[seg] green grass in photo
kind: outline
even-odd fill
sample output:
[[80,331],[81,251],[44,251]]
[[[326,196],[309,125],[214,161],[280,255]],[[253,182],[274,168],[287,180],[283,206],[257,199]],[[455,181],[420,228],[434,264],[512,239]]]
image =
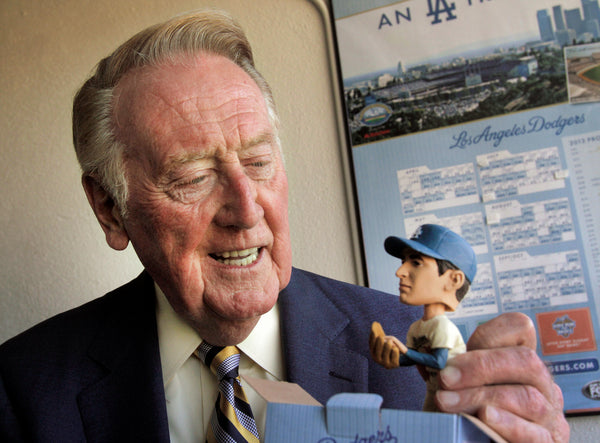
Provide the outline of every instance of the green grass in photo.
[[600,83],[600,65],[598,65],[591,68],[583,73],[582,76],[592,81]]

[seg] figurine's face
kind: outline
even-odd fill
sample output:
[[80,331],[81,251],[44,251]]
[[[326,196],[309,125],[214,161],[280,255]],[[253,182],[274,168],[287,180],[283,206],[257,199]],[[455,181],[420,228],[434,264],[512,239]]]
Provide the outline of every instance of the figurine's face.
[[421,254],[413,250],[407,250],[403,255],[402,260],[402,264],[396,272],[396,276],[400,279],[399,285],[400,301],[405,304],[418,306],[436,303],[444,303],[446,288],[447,272],[440,276],[437,263],[435,259]]

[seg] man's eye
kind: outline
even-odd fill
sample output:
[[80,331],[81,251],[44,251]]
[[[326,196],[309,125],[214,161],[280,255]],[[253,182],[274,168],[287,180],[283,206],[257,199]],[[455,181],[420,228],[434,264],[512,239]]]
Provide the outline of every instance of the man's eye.
[[182,179],[175,183],[174,186],[176,188],[181,188],[192,187],[196,185],[203,184],[203,185],[208,181],[209,181],[212,173],[205,171],[196,175],[190,175],[190,177]]
[[259,159],[251,160],[246,163],[246,167],[252,167],[261,168],[270,165],[271,161],[269,158],[261,158]]
[[248,162],[245,167],[249,177],[256,180],[265,180],[271,178],[273,174],[273,162],[269,159],[260,159]]
[[179,201],[186,204],[193,203],[203,199],[210,193],[212,185],[214,182],[214,174],[209,173],[196,176],[189,179],[186,179],[174,184],[167,192],[168,195],[175,200]]
[[206,176],[199,176],[195,178],[186,183],[183,183],[181,186],[198,184],[206,180]]

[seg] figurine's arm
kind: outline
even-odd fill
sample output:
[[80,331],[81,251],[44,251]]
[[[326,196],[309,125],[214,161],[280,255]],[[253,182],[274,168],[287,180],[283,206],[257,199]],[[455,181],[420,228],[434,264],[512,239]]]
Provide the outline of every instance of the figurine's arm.
[[433,349],[431,353],[422,353],[409,348],[404,354],[400,356],[399,364],[402,366],[417,364],[437,369],[443,369],[446,365],[449,350],[446,348],[441,348]]
[[369,344],[372,358],[378,363],[388,369],[416,364],[430,367],[438,369],[443,369],[446,364],[448,356],[448,348],[438,348],[433,350],[431,354],[418,352],[412,349],[407,348],[406,345],[394,336],[387,336],[378,322],[373,322],[369,340]]

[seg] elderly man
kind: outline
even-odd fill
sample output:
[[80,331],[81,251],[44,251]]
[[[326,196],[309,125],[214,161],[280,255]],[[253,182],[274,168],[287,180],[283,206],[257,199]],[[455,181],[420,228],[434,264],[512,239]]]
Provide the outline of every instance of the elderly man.
[[[424,393],[412,372],[385,370],[369,358],[368,334],[371,321],[379,320],[390,334],[403,336],[414,318],[401,307],[396,297],[335,281],[292,268],[287,213],[287,184],[277,132],[278,123],[269,87],[254,67],[251,49],[241,29],[227,14],[211,11],[185,15],[140,32],[103,61],[75,97],[73,117],[74,144],[83,172],[83,187],[110,246],[120,251],[131,242],[146,270],[140,277],[103,297],[51,319],[5,343],[0,350],[0,441],[200,441],[236,431],[251,442],[263,427],[264,405],[253,395],[230,407],[246,415],[246,429],[230,430],[218,417],[226,394],[223,379],[238,391],[236,349],[222,361],[236,361],[223,373],[218,357],[233,344],[241,351],[240,372],[262,377],[297,382],[322,403],[336,392],[376,392],[384,396],[386,407],[419,409]],[[470,350],[441,372],[437,401],[441,411],[474,413],[507,438],[517,441],[565,441],[569,432],[562,413],[562,395],[535,354],[535,331],[525,316],[505,315],[479,328],[469,343]],[[219,382],[209,367],[221,376]]]

